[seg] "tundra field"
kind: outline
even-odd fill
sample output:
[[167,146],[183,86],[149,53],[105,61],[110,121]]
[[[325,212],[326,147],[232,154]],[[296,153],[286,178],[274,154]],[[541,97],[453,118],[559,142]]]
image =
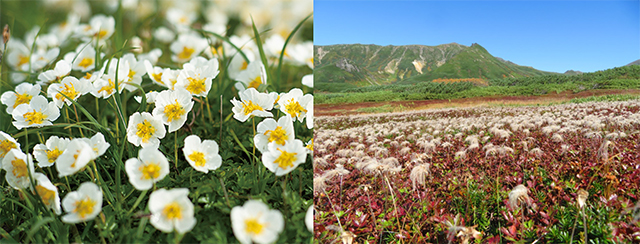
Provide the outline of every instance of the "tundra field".
[[640,241],[640,145],[640,99],[626,101],[591,102],[544,106],[520,107],[481,107],[333,117],[317,117],[314,144],[314,172],[315,238],[321,242],[366,243],[439,243],[454,242],[497,243],[501,242],[550,243],[628,243]]

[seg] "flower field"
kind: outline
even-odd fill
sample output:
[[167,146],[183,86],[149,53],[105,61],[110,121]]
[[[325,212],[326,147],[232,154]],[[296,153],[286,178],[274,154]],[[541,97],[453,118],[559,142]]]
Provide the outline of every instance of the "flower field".
[[312,51],[313,1],[153,1],[149,0],[105,1],[44,1],[1,1],[3,36],[0,40],[0,188],[0,238],[3,242],[38,243],[312,243],[313,204],[312,167],[313,133],[313,75]]
[[363,243],[471,243],[523,242],[528,243],[627,243],[640,242],[640,100],[572,103],[559,105],[523,107],[482,107],[458,109],[443,109],[387,114],[316,118],[314,165],[315,238],[324,242]]

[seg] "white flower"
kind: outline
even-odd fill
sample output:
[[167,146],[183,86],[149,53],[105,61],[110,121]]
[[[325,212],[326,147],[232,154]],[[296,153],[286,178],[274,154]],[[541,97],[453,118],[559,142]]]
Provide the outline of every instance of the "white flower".
[[41,73],[38,76],[37,84],[45,86],[44,85],[57,82],[60,82],[60,80],[69,74],[71,70],[71,64],[66,60],[62,59],[57,62],[53,70],[49,70]]
[[1,162],[7,153],[12,149],[17,149],[21,146],[20,145],[14,138],[2,131],[0,131],[0,162]]
[[139,88],[133,85],[140,85],[142,81],[142,76],[147,73],[144,62],[138,62],[135,57],[133,53],[128,53],[121,58],[120,65],[127,64],[126,67],[128,67],[127,74],[125,78],[125,88],[129,91],[133,91]]
[[0,100],[3,104],[7,106],[6,113],[11,114],[16,107],[21,104],[29,104],[32,98],[37,96],[40,92],[41,86],[37,84],[33,85],[29,83],[24,82],[15,87],[15,91],[10,91],[4,92],[0,98]]
[[169,29],[167,27],[161,26],[160,27],[156,29],[153,33],[153,36],[159,41],[163,43],[168,43],[172,42],[175,38],[175,34]]
[[262,156],[262,162],[271,172],[275,172],[276,176],[281,176],[286,174],[290,172],[294,169],[300,164],[306,162],[307,153],[306,149],[303,145],[302,141],[297,139],[287,143],[283,146],[281,146],[276,143],[270,143],[268,146],[268,151],[264,152]]
[[281,96],[277,103],[280,105],[280,110],[285,113],[290,115],[293,119],[294,122],[296,119],[301,122],[306,117],[306,113],[309,111],[308,107],[313,100],[313,96],[311,94],[307,94],[303,96],[302,90],[298,88],[293,88],[287,93]]
[[304,96],[309,96],[310,98],[310,100],[307,105],[306,122],[307,127],[308,129],[312,129],[314,126],[314,98],[312,94],[308,94]]
[[314,140],[313,138],[307,142],[305,148],[307,149],[307,153],[312,154],[313,157],[314,145]]
[[66,96],[73,100],[75,100],[82,95],[90,92],[93,88],[90,83],[81,82],[76,78],[72,76],[68,76],[63,78],[61,82],[52,84],[48,87],[47,92],[48,97],[51,97],[58,108],[62,107],[64,101],[69,106],[71,106],[72,102],[61,94],[67,95]]
[[153,116],[147,112],[140,113],[136,112],[130,116],[128,125],[127,130],[127,137],[128,141],[136,146],[146,147],[150,146],[154,148],[158,148],[160,141],[158,140],[165,137],[166,131],[161,119]]
[[161,78],[161,83],[166,87],[172,90],[174,89],[177,82],[178,77],[180,73],[180,70],[173,70],[169,68],[165,68],[167,69],[164,69]]
[[99,70],[92,73],[88,72],[82,77],[79,78],[79,81],[82,82],[89,83],[93,83],[97,80],[103,76],[104,72],[104,66],[102,70]]
[[272,118],[268,118],[264,120],[257,125],[257,133],[254,138],[254,142],[257,149],[263,154],[268,149],[267,147],[269,143],[275,143],[283,147],[287,143],[293,141],[295,138],[293,123],[290,116],[286,115],[276,121]]
[[313,233],[314,225],[313,227],[314,219],[314,207],[312,204],[308,209],[306,214],[305,217],[305,224],[309,231]]
[[57,187],[53,185],[46,175],[38,172],[34,174],[34,180],[36,181],[35,192],[41,199],[44,204],[48,209],[52,209],[56,215],[61,215],[61,203]]
[[237,206],[233,207],[230,214],[232,227],[235,236],[241,244],[249,244],[253,242],[258,243],[272,243],[276,241],[279,235],[284,229],[284,220],[282,214],[277,210],[270,210],[267,205],[258,200],[249,200],[242,206]]
[[191,135],[186,137],[184,141],[185,142],[184,146],[182,150],[186,159],[193,168],[198,171],[206,173],[210,170],[215,170],[221,166],[222,159],[219,153],[219,148],[217,143],[213,140],[206,140],[202,141],[197,135]]
[[150,222],[155,228],[164,232],[170,232],[174,230],[179,233],[183,234],[191,230],[196,224],[196,219],[194,216],[194,206],[188,197],[189,191],[187,188],[180,188],[168,190],[163,188],[155,191],[150,194],[148,207],[151,213]]
[[44,144],[38,144],[34,147],[33,154],[38,164],[39,167],[49,167],[53,165],[64,151],[71,139],[66,138],[62,138],[55,136],[50,136]]
[[182,63],[189,61],[200,54],[208,45],[207,40],[203,38],[198,35],[189,33],[179,35],[177,40],[170,45],[172,53],[171,59],[175,62]]
[[[91,94],[98,98],[102,98],[107,99],[116,92],[115,81],[115,77],[112,73],[107,75],[104,75],[97,79],[92,83],[93,89],[91,90]],[[121,75],[119,75],[118,93],[120,93],[124,90],[125,86],[123,83],[124,79],[120,79]]]
[[[83,43],[76,48],[76,52],[71,54],[75,56],[71,66],[72,70],[78,70],[82,72],[86,72],[90,70],[94,69],[96,60],[95,59],[96,53],[94,47],[89,43]],[[105,55],[101,53],[101,57]]]
[[313,59],[313,41],[308,41],[306,42],[292,45],[287,47],[286,53],[288,58],[295,63],[299,65],[306,65],[312,69],[314,68]]
[[188,63],[184,64],[183,68],[178,75],[177,82],[174,87],[174,89],[183,88],[189,92],[194,96],[207,96],[210,90],[212,83],[212,79],[216,77],[219,72],[218,61],[216,58],[208,60],[202,57],[196,57]]
[[[145,94],[146,102],[148,104],[155,103],[156,98],[159,93],[156,91],[150,91]],[[143,102],[142,101],[142,97],[140,96],[134,96],[134,99],[139,103]]]
[[146,72],[151,80],[155,83],[168,88],[172,89],[172,86],[167,85],[162,81],[162,77],[164,70],[163,68],[156,66],[154,67],[150,61],[146,60],[143,61],[146,71]]
[[93,137],[89,138],[78,138],[86,143],[92,148],[93,152],[92,156],[92,160],[97,158],[103,155],[110,146],[110,144],[105,140],[104,136],[101,132],[97,132]]
[[43,49],[35,49],[31,57],[32,62],[31,67],[32,70],[39,70],[43,68],[53,61],[58,57],[60,50],[56,47],[57,48],[52,48],[47,50]]
[[6,56],[6,61],[9,65],[11,67],[15,70],[24,71],[28,71],[31,59],[30,54],[30,49],[20,40],[16,38],[12,38],[7,42],[6,47],[7,51]]
[[256,60],[251,62],[245,70],[239,73],[236,79],[238,81],[235,85],[236,89],[241,92],[249,88],[253,88],[257,89],[262,84],[267,84],[266,70],[264,66],[260,60]]
[[115,31],[115,19],[111,16],[100,15],[96,15],[89,20],[89,24],[83,24],[79,25],[76,29],[76,33],[81,36],[82,36],[85,41],[89,41],[93,38],[99,39],[100,46],[103,45],[105,40],[109,38]]
[[314,86],[314,78],[313,74],[309,74],[304,76],[303,76],[302,80],[302,84],[308,87],[313,88]]
[[50,32],[50,33],[55,34],[60,42],[64,42],[74,30],[79,23],[80,19],[80,16],[76,13],[70,13],[67,15],[67,19],[63,22],[52,26]]
[[55,164],[59,174],[60,178],[71,175],[77,172],[83,168],[92,160],[94,153],[92,147],[83,140],[77,138],[71,140],[64,151],[58,158]]
[[55,121],[60,115],[58,107],[53,102],[49,102],[44,96],[40,95],[34,97],[29,104],[22,104],[16,107],[12,113],[12,116],[14,120],[13,124],[16,128],[21,129],[27,127],[40,127],[45,126],[52,125],[52,121]]
[[228,70],[228,74],[231,79],[236,80],[239,74],[247,69],[250,62],[253,62],[256,58],[254,53],[252,52],[245,52],[245,55],[249,61],[249,62],[246,61],[243,56],[238,53],[232,58],[230,63],[227,68]]
[[161,119],[164,124],[168,125],[168,132],[172,132],[177,130],[183,126],[187,119],[187,115],[194,105],[190,93],[183,89],[177,89],[175,90],[164,90],[157,95],[155,101],[155,107],[152,113],[154,117]]
[[156,183],[164,178],[169,172],[169,163],[165,156],[155,148],[143,148],[139,150],[138,157],[129,159],[125,162],[125,169],[129,178],[129,182],[138,190],[148,190]]
[[239,93],[241,101],[237,101],[235,97],[230,102],[235,106],[231,109],[234,113],[233,117],[241,122],[245,122],[248,118],[252,116],[265,117],[273,117],[272,113],[267,111],[272,109],[274,105],[274,101],[272,97],[268,94],[260,93],[254,88],[249,88],[244,91]]
[[153,49],[147,53],[143,53],[138,55],[138,61],[141,62],[148,61],[153,65],[155,65],[160,57],[162,56],[162,50],[158,48],[155,48]]
[[[283,50],[282,49],[284,46],[285,40],[281,35],[276,33],[276,34],[271,35],[270,37],[265,40],[264,46],[264,50],[267,56],[271,58],[279,58]],[[289,57],[288,53],[285,50],[284,57],[288,59]]]
[[166,17],[167,21],[175,26],[179,33],[183,33],[188,31],[191,24],[195,21],[197,17],[196,12],[192,11],[184,11],[179,8],[169,8],[166,13]]
[[101,212],[103,197],[101,190],[95,183],[89,182],[84,182],[79,186],[78,190],[69,193],[62,199],[62,206],[67,214],[62,217],[62,221],[66,223],[73,224],[93,219]]
[[6,173],[5,177],[8,184],[12,187],[16,189],[25,189],[31,185],[29,177],[30,173],[32,176],[34,172],[34,167],[33,162],[31,156],[24,153],[18,149],[11,149],[5,156],[2,161],[2,166]]

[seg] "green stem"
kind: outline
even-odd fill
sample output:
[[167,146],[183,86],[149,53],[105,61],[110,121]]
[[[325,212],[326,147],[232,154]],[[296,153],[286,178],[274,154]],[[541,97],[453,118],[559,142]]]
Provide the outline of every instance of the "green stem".
[[176,170],[177,172],[178,170],[178,158],[177,139],[177,131],[175,131],[174,134],[174,162]]
[[144,198],[144,197],[148,191],[149,190],[144,190],[139,196],[136,201],[135,201],[133,206],[129,211],[127,214],[129,217],[131,214],[136,208]]
[[[79,123],[80,122],[76,106],[74,103],[73,105],[76,118],[76,123]],[[79,126],[78,129],[79,130],[82,137],[84,137],[82,129]]]
[[206,106],[208,111],[209,119],[210,122],[213,126],[214,121],[213,119],[211,110],[210,105],[208,100],[208,96],[205,97]]
[[384,178],[386,182],[388,187],[389,187],[389,191],[390,191],[393,203],[395,209],[396,221],[399,229],[402,229],[402,227],[399,222],[398,217],[398,212],[396,202],[392,188],[388,179],[386,175],[385,174]]
[[222,179],[220,177],[219,180],[223,189],[224,194],[226,201],[228,207],[231,207],[228,194],[226,188],[226,187]]

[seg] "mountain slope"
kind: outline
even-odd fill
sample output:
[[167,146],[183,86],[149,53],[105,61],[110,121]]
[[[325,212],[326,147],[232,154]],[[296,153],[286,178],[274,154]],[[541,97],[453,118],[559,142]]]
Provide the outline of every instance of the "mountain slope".
[[640,59],[635,61],[634,61],[626,65],[626,66],[635,65],[640,65]]
[[478,44],[467,46],[453,43],[434,46],[415,45],[397,46],[386,46],[355,44],[320,46],[314,46],[314,77],[317,91],[338,91],[345,88],[396,83],[414,83],[441,78],[481,78],[488,79],[495,78],[532,76],[554,74],[515,64],[493,56]]
[[465,49],[449,60],[444,64],[431,72],[409,78],[402,81],[402,83],[415,83],[425,81],[429,81],[440,78],[474,78],[491,79],[511,77],[539,76],[542,75],[555,74],[550,72],[539,71],[531,67],[517,65],[513,63],[493,56],[484,48],[478,44],[474,44],[470,47]]

